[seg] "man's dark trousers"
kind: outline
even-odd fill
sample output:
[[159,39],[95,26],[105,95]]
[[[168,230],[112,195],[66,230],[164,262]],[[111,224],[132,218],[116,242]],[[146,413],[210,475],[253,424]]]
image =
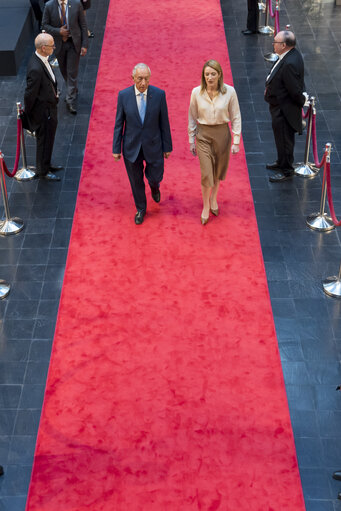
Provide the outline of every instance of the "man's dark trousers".
[[[144,173],[152,190],[157,190],[159,187],[159,183],[162,181],[164,172],[164,158],[151,162],[146,161],[144,156],[142,146],[135,162],[131,162],[124,157],[124,161],[131,187],[135,204],[137,211],[145,212],[147,206],[146,201],[144,177]],[[144,161],[146,162],[145,169],[144,168]]]
[[259,15],[258,0],[248,0],[248,10],[247,25],[247,29],[252,31],[254,32],[258,31],[259,17]]
[[272,119],[272,125],[275,142],[277,150],[277,163],[282,172],[287,175],[292,173],[293,171],[295,136],[295,131],[288,122],[281,111],[280,106],[270,106],[270,112]]
[[50,107],[49,112],[47,112],[38,128],[35,129],[36,137],[36,159],[37,173],[39,176],[46,175],[50,170],[51,160],[55,136],[58,122],[57,113],[57,107]]

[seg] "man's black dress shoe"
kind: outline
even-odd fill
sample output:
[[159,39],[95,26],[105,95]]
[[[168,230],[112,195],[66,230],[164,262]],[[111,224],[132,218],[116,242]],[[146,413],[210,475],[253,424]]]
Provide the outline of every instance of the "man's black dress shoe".
[[145,212],[139,211],[138,211],[135,216],[135,224],[138,225],[142,224],[144,219]]
[[341,471],[335,471],[333,474],[333,478],[337,480],[340,480],[341,482]]
[[338,495],[338,499],[341,500],[341,492],[339,492]]
[[54,165],[50,165],[50,170],[51,172],[55,172],[63,170],[64,167],[62,166]]
[[3,467],[1,465],[0,467],[0,475],[1,477],[4,473]]
[[71,114],[75,115],[77,114],[77,110],[76,109],[72,104],[67,102],[66,104],[68,109]]
[[278,165],[277,161],[274,162],[266,165],[266,169],[271,170],[276,170],[280,169],[279,165]]
[[250,35],[259,33],[259,31],[257,30],[255,31],[247,29],[246,30],[242,30],[242,33],[245,35]]
[[155,189],[151,189],[151,193],[153,200],[157,203],[159,203],[161,198],[161,196],[159,188]]
[[283,172],[279,172],[272,176],[270,176],[269,181],[272,182],[281,182],[292,179],[294,174],[295,173],[285,174],[281,173]]
[[37,176],[41,179],[49,181],[59,181],[61,180],[60,177],[59,177],[54,174],[50,172],[49,172],[45,175],[43,175]]

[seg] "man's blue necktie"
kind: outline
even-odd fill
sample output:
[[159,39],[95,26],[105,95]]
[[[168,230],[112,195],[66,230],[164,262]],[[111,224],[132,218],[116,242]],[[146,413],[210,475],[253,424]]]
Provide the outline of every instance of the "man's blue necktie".
[[140,98],[139,113],[142,123],[144,122],[145,115],[146,109],[146,105],[145,98],[143,93],[140,93]]

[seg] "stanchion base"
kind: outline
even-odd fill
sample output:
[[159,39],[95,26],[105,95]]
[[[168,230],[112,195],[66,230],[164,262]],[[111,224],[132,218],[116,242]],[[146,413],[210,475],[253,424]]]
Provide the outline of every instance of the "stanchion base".
[[0,299],[7,297],[10,291],[10,285],[6,282],[4,280],[0,280]]
[[4,220],[0,221],[0,235],[9,235],[18,233],[23,229],[24,225],[24,222],[19,218],[15,217],[8,220]]
[[323,281],[323,288],[325,293],[330,296],[334,297],[341,298],[341,283],[340,279],[336,276],[331,276],[333,277],[329,277]]
[[259,32],[264,35],[270,35],[274,33],[274,29],[270,26],[263,26],[259,27]]
[[273,63],[277,61],[279,57],[278,56],[276,53],[270,52],[271,53],[264,54],[264,59],[269,62],[273,62]]
[[306,223],[311,229],[324,232],[333,230],[335,228],[335,224],[333,223],[332,218],[327,215],[328,214],[321,215],[320,213],[316,213],[311,215],[307,217],[306,222]]
[[319,173],[319,169],[313,165],[314,164],[308,163],[306,164],[302,162],[303,163],[298,163],[295,167],[295,175],[306,178],[313,178]]
[[34,179],[36,175],[35,172],[35,167],[30,166],[26,168],[24,168],[24,167],[18,170],[14,177],[17,181],[28,181]]

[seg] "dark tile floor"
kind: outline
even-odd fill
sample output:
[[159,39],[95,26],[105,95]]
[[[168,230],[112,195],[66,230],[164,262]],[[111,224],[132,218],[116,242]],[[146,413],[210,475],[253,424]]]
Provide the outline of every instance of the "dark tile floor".
[[[341,348],[341,301],[325,297],[321,287],[321,278],[338,272],[341,256],[339,230],[324,235],[305,228],[305,216],[319,209],[321,177],[310,180],[296,178],[294,182],[277,185],[268,183],[265,162],[274,160],[273,139],[267,106],[263,100],[264,80],[269,68],[262,55],[271,49],[271,38],[266,36],[245,37],[240,32],[246,22],[246,1],[222,0],[223,16],[234,79],[243,114],[243,136],[284,373],[307,511],[341,511],[341,501],[335,500],[341,484],[331,479],[331,473],[341,467],[341,394],[334,391],[341,382],[340,358]],[[68,115],[62,100],[59,113],[60,123],[56,140],[55,163],[65,165],[60,184],[31,182],[23,183],[7,180],[12,215],[21,216],[25,222],[25,230],[17,236],[0,238],[0,278],[6,278],[13,286],[8,298],[0,302],[0,461],[7,472],[0,480],[0,511],[24,511],[52,341],[81,167],[92,98],[109,0],[93,0],[93,7],[88,12],[89,24],[97,36],[90,43],[90,52],[81,65],[79,113],[75,118]],[[320,156],[325,142],[333,142],[332,156],[333,189],[336,213],[341,215],[341,55],[339,43],[341,36],[341,7],[335,8],[332,0],[287,0],[281,3],[281,26],[289,23],[297,34],[299,47],[305,59],[307,91],[318,98],[318,145]],[[18,77],[1,78],[0,83],[0,148],[5,152],[7,165],[12,166],[16,140],[15,102],[23,98],[26,63],[33,49],[29,47]],[[34,140],[27,138],[28,163],[34,163]],[[297,139],[297,159],[302,160],[305,142],[304,136]]]
[[[312,180],[295,178],[293,182],[269,184],[265,164],[276,159],[268,107],[263,98],[264,82],[270,66],[262,56],[271,50],[272,37],[260,35],[246,37],[240,33],[246,24],[247,1],[221,0],[224,23],[235,86],[240,100],[243,120],[243,134],[247,160],[280,351],[300,470],[307,511],[341,511],[341,501],[336,500],[341,484],[331,478],[332,471],[341,468],[341,393],[336,392],[336,386],[341,383],[340,357],[341,353],[341,301],[327,297],[322,291],[321,280],[327,276],[337,274],[341,259],[340,230],[329,233],[319,233],[306,227],[305,220],[307,215],[319,210],[321,190],[321,175]],[[341,215],[341,7],[335,7],[333,0],[287,0],[281,3],[280,26],[290,24],[297,37],[298,47],[304,57],[306,72],[306,90],[317,98],[317,138],[320,158],[325,142],[333,143],[332,162],[332,176],[334,203],[337,215]],[[305,135],[296,139],[296,161],[302,161],[304,155]]]
[[[55,72],[62,92],[59,108],[59,124],[56,138],[53,162],[66,168],[60,174],[62,178],[60,183],[47,183],[35,181],[20,183],[12,179],[7,179],[11,215],[21,217],[25,223],[24,231],[14,236],[0,236],[0,279],[6,279],[12,286],[10,294],[5,300],[0,301],[0,464],[4,465],[5,475],[0,478],[0,511],[24,511],[44,391],[71,229],[95,84],[109,0],[93,0],[91,9],[87,11],[89,27],[95,32],[95,38],[89,40],[89,53],[81,62],[79,77],[79,91],[78,116],[72,116],[66,110],[64,101],[65,89],[59,70]],[[9,168],[13,167],[16,143],[16,101],[23,101],[27,62],[33,51],[33,38],[17,77],[0,77],[0,149],[4,152],[6,162]],[[28,163],[35,164],[35,140],[26,136],[26,144]],[[2,215],[2,200],[0,211]]]

